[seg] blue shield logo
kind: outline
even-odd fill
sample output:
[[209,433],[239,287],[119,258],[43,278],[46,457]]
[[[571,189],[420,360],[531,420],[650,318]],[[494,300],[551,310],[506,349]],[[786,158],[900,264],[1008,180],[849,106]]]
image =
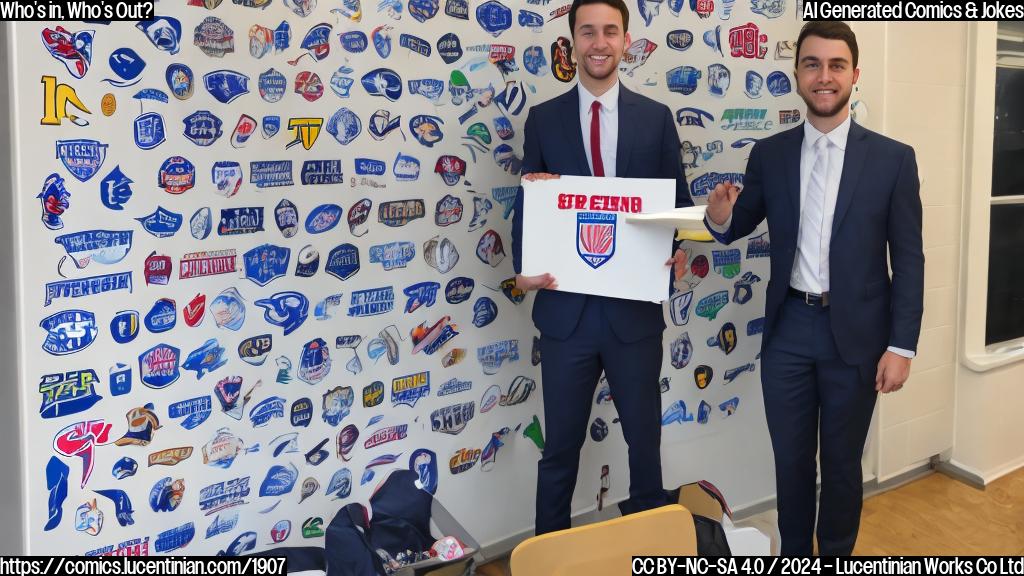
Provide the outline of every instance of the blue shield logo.
[[168,87],[172,94],[179,100],[187,100],[192,96],[194,89],[194,75],[191,69],[187,65],[178,63],[172,63],[166,70],[165,77]]
[[324,270],[329,274],[343,281],[350,278],[359,271],[360,267],[359,252],[357,247],[351,244],[346,243],[338,246],[331,250]]
[[487,32],[496,37],[512,26],[513,19],[512,10],[495,0],[490,0],[478,6],[476,10],[476,15],[479,25]]
[[141,115],[134,120],[134,137],[137,147],[143,150],[150,150],[155,148],[164,142],[166,138],[164,121],[162,116],[154,112],[149,112]]
[[588,212],[577,213],[577,251],[581,258],[590,266],[595,269],[606,263],[614,254],[615,248],[615,235],[617,219],[617,214],[611,214]]
[[153,333],[159,333],[168,331],[174,328],[176,324],[176,305],[174,300],[164,298],[160,298],[153,306],[145,318],[145,324],[148,330]]
[[211,146],[222,134],[222,121],[216,116],[209,111],[199,110],[183,119],[185,127],[184,132],[184,136],[198,146]]
[[132,310],[118,312],[110,322],[110,329],[113,339],[120,344],[124,344],[133,341],[138,334],[139,330],[139,312]]
[[180,353],[179,349],[165,344],[159,344],[142,353],[139,357],[140,378],[147,387],[158,389],[164,388],[175,382],[179,377],[179,361]]
[[782,96],[791,92],[791,83],[787,74],[780,71],[774,71],[767,76],[767,87],[772,96],[777,97]]
[[346,145],[352,142],[361,132],[362,127],[360,118],[357,114],[347,108],[343,107],[336,111],[328,121],[326,129],[338,142],[339,144]]
[[258,81],[260,94],[261,98],[270,103],[275,103],[282,99],[287,89],[287,79],[282,73],[272,68],[260,74]]
[[56,145],[56,154],[68,171],[80,181],[85,182],[96,174],[105,160],[108,145],[95,140],[81,139],[74,139],[70,140],[57,140]]
[[261,126],[264,139],[269,139],[276,135],[279,131],[281,126],[281,120],[280,116],[263,116]]
[[264,286],[273,280],[286,274],[290,260],[290,248],[276,246],[269,244],[264,244],[246,252],[243,256],[243,260],[247,278],[260,286]]

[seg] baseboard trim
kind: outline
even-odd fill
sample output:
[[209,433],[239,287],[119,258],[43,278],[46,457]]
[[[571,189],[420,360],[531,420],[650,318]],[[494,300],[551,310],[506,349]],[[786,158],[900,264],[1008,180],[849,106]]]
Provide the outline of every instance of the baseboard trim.
[[887,479],[881,482],[876,479],[869,481],[864,484],[864,499],[868,498],[900,487],[928,476],[936,472],[934,463],[930,461],[925,461],[919,465]]
[[938,463],[934,464],[937,471],[956,480],[980,490],[984,490],[988,483],[983,475],[968,467],[960,464],[952,460]]

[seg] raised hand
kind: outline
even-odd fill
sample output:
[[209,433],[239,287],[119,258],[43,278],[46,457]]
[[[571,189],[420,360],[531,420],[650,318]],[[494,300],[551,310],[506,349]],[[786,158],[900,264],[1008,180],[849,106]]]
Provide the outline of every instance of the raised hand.
[[706,214],[709,220],[720,226],[725,225],[732,213],[733,208],[742,190],[730,182],[725,182],[717,184],[709,196]]

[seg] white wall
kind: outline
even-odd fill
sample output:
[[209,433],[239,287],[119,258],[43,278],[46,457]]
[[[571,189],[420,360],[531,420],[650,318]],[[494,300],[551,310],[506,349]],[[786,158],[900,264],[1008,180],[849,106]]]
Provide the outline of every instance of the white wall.
[[[1024,364],[1019,363],[976,373],[962,362],[970,320],[984,317],[984,305],[978,303],[979,292],[971,283],[987,274],[987,215],[970,238],[966,232],[973,221],[969,208],[976,205],[978,213],[987,212],[990,190],[983,177],[973,181],[969,163],[991,163],[991,129],[978,140],[978,148],[988,147],[989,154],[982,158],[972,157],[970,95],[991,105],[994,93],[994,57],[977,59],[972,54],[971,24],[959,22],[855,23],[861,49],[862,90],[869,93],[882,85],[881,109],[872,108],[869,127],[877,129],[880,115],[882,133],[912,145],[917,153],[924,209],[925,307],[917,359],[913,362],[911,377],[902,392],[885,396],[879,401],[877,435],[872,439],[877,448],[877,477],[881,482],[924,464],[932,455],[940,455],[986,483],[1024,464],[1024,424],[1018,410],[1024,402]],[[989,28],[980,37],[994,36],[994,23],[981,23]],[[979,51],[994,50],[993,38]],[[874,66],[884,62],[880,80]]]
[[[427,23],[376,12],[368,1],[359,24],[337,19],[324,1],[304,20],[277,2],[262,12],[224,1],[211,12],[199,7],[163,7],[182,23],[182,50],[174,57],[157,49],[129,22],[97,27],[91,72],[75,79],[38,42],[44,23],[20,23],[8,29],[17,40],[3,55],[12,67],[12,132],[16,137],[14,213],[22,227],[14,229],[21,251],[7,261],[18,283],[16,336],[21,346],[17,380],[22,424],[6,419],[12,433],[22,430],[21,446],[2,453],[15,461],[20,455],[25,538],[22,553],[82,553],[149,536],[153,546],[161,532],[193,523],[196,536],[184,553],[216,553],[245,531],[257,532],[259,548],[268,546],[275,521],[291,520],[293,533],[285,545],[319,544],[300,535],[304,519],[322,515],[326,525],[340,504],[367,500],[384,467],[371,483],[354,485],[375,455],[402,453],[393,467],[406,468],[411,450],[423,447],[435,452],[440,478],[437,496],[484,546],[532,533],[537,448],[519,430],[542,412],[538,391],[525,403],[477,415],[457,437],[430,430],[430,411],[455,402],[475,400],[493,384],[506,392],[514,376],[539,376],[529,356],[534,330],[529,317],[530,300],[519,307],[487,289],[512,275],[510,257],[494,268],[474,256],[484,230],[494,228],[510,252],[509,222],[496,201],[484,229],[468,230],[474,201],[518,180],[500,169],[490,151],[470,163],[464,181],[449,189],[431,169],[440,154],[466,154],[459,117],[474,103],[455,103],[446,91],[436,104],[407,91],[397,103],[369,96],[358,80],[375,67],[392,67],[405,81],[421,78],[448,79],[453,68],[465,71],[473,88],[502,87],[506,79],[486,59],[492,42],[518,46],[520,70],[507,78],[519,80],[528,107],[570,89],[543,67],[537,75],[524,70],[523,49],[534,44],[546,50],[568,27],[564,17],[545,23],[542,34],[516,27],[495,39],[472,21],[460,22],[441,13]],[[703,400],[712,408],[706,424],[693,420],[665,425],[662,441],[667,486],[706,478],[718,485],[736,509],[771,498],[774,485],[757,369],[725,381],[725,371],[755,362],[761,339],[743,328],[762,315],[768,258],[742,259],[741,270],[761,276],[746,304],[730,303],[714,320],[698,317],[699,300],[735,285],[730,270],[713,270],[694,292],[691,320],[666,330],[666,351],[685,332],[693,345],[690,365],[677,369],[667,362],[662,374],[672,379],[663,408],[683,399],[691,415]],[[792,4],[785,18],[767,19],[740,2],[702,20],[686,6],[677,17],[665,6],[649,25],[634,11],[630,29],[635,40],[648,39],[660,47],[622,83],[677,110],[699,106],[719,121],[680,128],[680,138],[700,147],[721,140],[723,151],[705,159],[688,174],[691,182],[711,172],[742,172],[748,148],[731,146],[742,137],[763,137],[775,130],[734,132],[722,118],[726,109],[765,109],[770,118],[800,105],[795,93],[753,99],[744,94],[745,72],[789,71],[793,60],[775,61],[775,41],[797,36]],[[43,284],[55,281],[62,248],[40,222],[39,187],[49,173],[69,174],[53,153],[56,139],[92,138],[110,146],[102,170],[86,183],[66,179],[72,198],[61,235],[98,227],[134,231],[134,250],[114,268],[64,269],[73,278],[127,271],[135,272],[134,291],[58,301],[49,309],[40,301]],[[345,283],[324,276],[303,280],[290,275],[264,288],[235,275],[171,281],[169,285],[146,285],[140,273],[151,250],[179,261],[182,254],[215,249],[245,250],[264,243],[290,246],[295,257],[307,242],[317,247],[323,260],[336,244],[353,241],[363,253],[361,273]],[[167,411],[174,402],[210,394],[217,380],[242,375],[247,386],[262,380],[248,408],[274,395],[290,403],[305,396],[321,407],[323,394],[335,386],[351,386],[357,396],[349,418],[331,425],[315,413],[311,426],[298,430],[282,417],[261,428],[224,414],[216,400],[209,421],[188,431]],[[337,202],[346,209],[363,196],[382,201],[423,198],[428,210],[449,191],[464,201],[463,222],[441,230],[427,217],[395,230],[371,219],[367,236],[356,238],[342,225],[314,239],[307,233],[284,239],[271,218],[281,197],[296,203],[303,218],[320,202]],[[45,533],[47,496],[44,472],[56,434],[77,421],[102,419],[111,425],[110,441],[126,432],[126,412],[151,402],[162,421],[149,446],[99,445],[92,475],[84,485],[81,458],[66,458],[71,477],[62,523]],[[381,143],[364,134],[344,148],[324,128],[312,149],[286,147],[290,116],[331,117],[340,106],[352,107],[366,124],[378,107],[402,114],[407,137],[412,114],[429,113],[442,117],[447,139],[432,149],[396,134]],[[200,291],[212,302],[220,291],[236,285],[249,308],[242,332],[220,329],[210,318],[194,329],[180,324],[164,334],[141,330],[137,341],[117,345],[110,336],[109,322],[119,310],[135,309],[144,317],[158,297],[174,297],[182,308]],[[183,368],[180,381],[159,390],[142,385],[136,370],[131,394],[107,394],[106,371],[115,361],[135,366],[140,353],[161,342],[180,349],[182,360],[209,338],[217,338],[230,362],[203,379]],[[251,236],[193,238],[186,226],[172,238],[154,239],[135,222],[160,206],[187,217],[203,205],[218,208],[262,205],[266,229]],[[581,514],[596,506],[602,463],[612,466],[607,505],[627,496],[626,455],[612,405],[601,405],[590,418],[602,417],[612,430],[605,441],[586,444],[573,508]],[[423,163],[417,183],[392,178],[395,169],[375,180],[387,187],[342,184],[309,188],[299,186],[300,161],[341,158],[347,177],[355,171],[351,157],[375,158],[391,165],[397,151],[418,156]],[[167,141],[145,152],[133,146],[131,125],[140,104],[131,97],[141,88],[165,88],[164,71],[172,61],[191,65],[197,85],[189,101],[142,102],[142,108],[165,116]],[[463,275],[476,279],[475,297],[490,295],[500,310],[497,322],[475,329],[471,304],[436,303],[403,315],[401,288],[426,280],[441,282]],[[332,351],[333,369],[318,385],[276,382],[278,355],[291,359],[295,378],[304,343],[351,334],[362,335],[362,370],[347,371],[347,351]],[[101,402],[83,412],[41,419],[38,386],[41,375],[92,368],[100,375]],[[247,177],[235,199],[218,198],[208,180],[213,160],[238,160],[246,171],[250,160],[292,160],[295,186],[258,190]],[[313,307],[330,294],[346,293],[332,323],[310,319],[286,338],[253,302],[282,290],[303,291]],[[43,351],[39,321],[53,312],[72,308],[94,312],[101,333],[89,348],[57,359]],[[351,464],[331,458],[320,466],[303,464],[303,454],[325,436],[333,449],[339,426],[361,425],[360,442],[381,426],[408,424],[409,436],[385,447],[356,448]],[[198,501],[204,487],[249,476],[251,493],[233,532],[203,537],[212,520]],[[366,384],[430,370],[435,389],[414,408],[398,405],[362,406],[359,393]],[[88,126],[40,125],[42,74],[73,89],[90,110]],[[91,490],[116,488],[130,494],[137,522],[120,527],[109,500],[96,500],[107,519],[97,537],[75,531],[74,510],[95,497]],[[291,80],[301,71],[317,71],[326,84],[345,61],[354,69],[351,98],[342,100],[328,87],[314,104],[291,92]],[[432,43],[451,29],[460,35],[466,55],[451,67],[409,52],[398,44],[401,32],[419,35]],[[225,471],[204,465],[199,451],[225,426],[249,446],[261,442],[263,451],[242,456]],[[432,357],[411,353],[410,331],[448,314],[463,334]],[[494,430],[513,428],[492,469],[479,465],[455,476],[445,466],[456,449],[485,447]],[[108,56],[123,44],[132,46],[149,65],[137,88],[109,88]],[[398,308],[385,317],[346,317],[351,291],[394,285]],[[195,29],[208,17],[220,18],[235,31],[235,51],[220,58],[207,57],[194,45]],[[369,33],[378,24],[392,26],[393,55],[381,58],[373,48],[352,55],[338,47],[337,32],[359,29]],[[275,27],[284,18],[292,24],[292,45],[287,51],[253,57],[244,38],[253,23]],[[196,189],[171,196],[154,187],[162,160],[180,154],[196,165]],[[281,116],[282,126],[276,137],[253,136],[244,150],[230,146],[228,134],[240,113]],[[235,70],[250,76],[249,94],[222,105],[202,88],[202,76],[217,69]],[[134,196],[123,212],[109,212],[97,199],[98,182],[118,164],[133,181]],[[730,30],[752,21],[769,37],[765,59],[727,57]],[[207,149],[183,139],[183,119],[197,110],[209,110],[223,120],[223,137]],[[320,63],[303,58],[297,67],[289,66],[307,29],[320,21],[334,23],[330,56]],[[367,258],[369,247],[398,240],[413,241],[419,253],[407,267],[385,272]],[[518,338],[519,361],[506,363],[498,375],[486,375],[474,355],[479,345]],[[272,466],[289,462],[300,470],[295,487],[276,509],[277,496],[257,497],[258,486]],[[452,240],[462,257],[448,275],[427,266],[419,247],[436,234]],[[399,365],[369,360],[368,341],[392,323],[404,337]],[[150,489],[165,477],[186,480],[180,508],[158,514],[149,503]],[[250,366],[233,357],[241,338],[273,333],[274,350],[263,366]],[[257,76],[272,65],[290,80],[285,100],[273,104],[257,95]],[[665,71],[686,64],[702,72],[697,92],[687,95],[668,91]],[[192,445],[193,457],[171,468],[144,466],[150,452]],[[734,74],[728,94],[719,100],[709,92],[708,65],[726,62]],[[353,474],[352,494],[345,501],[332,500],[324,491],[335,471],[345,467]],[[706,343],[728,322],[735,322],[739,344],[727,354]],[[299,431],[300,452],[276,456],[266,447],[276,436]],[[457,399],[437,398],[436,388],[453,376],[475,383]],[[679,27],[693,31],[695,43],[684,53],[667,48],[666,33]],[[115,480],[110,469],[125,454],[141,463],[137,476]],[[702,390],[694,386],[694,369],[703,363],[714,367],[714,384]],[[454,346],[468,349],[468,358],[456,366],[440,367],[440,358]],[[526,109],[510,113],[517,134],[508,143],[520,154]],[[317,479],[321,490],[301,503],[297,495],[305,478]],[[725,51],[707,47],[702,33],[719,29]],[[117,110],[102,116],[99,103],[107,91],[117,96]],[[710,261],[721,246],[703,242],[691,247]],[[489,124],[499,113],[493,105],[472,118]],[[740,400],[734,415],[725,408],[732,397]],[[514,9],[549,10],[515,2]],[[746,251],[742,238],[732,247]]]

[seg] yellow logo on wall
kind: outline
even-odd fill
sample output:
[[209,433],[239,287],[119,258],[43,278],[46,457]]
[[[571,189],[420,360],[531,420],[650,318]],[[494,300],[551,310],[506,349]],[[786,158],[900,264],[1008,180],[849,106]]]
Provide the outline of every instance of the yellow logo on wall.
[[91,114],[90,110],[84,105],[73,87],[63,83],[58,84],[55,76],[42,76],[41,82],[44,86],[44,116],[40,121],[41,125],[61,125],[64,118],[79,126],[86,126],[90,123],[85,119],[67,112],[68,103],[85,114]]
[[307,150],[311,149],[318,137],[323,123],[323,118],[289,118],[288,128],[293,131],[294,139],[286,145],[286,150],[297,144],[301,144]]

